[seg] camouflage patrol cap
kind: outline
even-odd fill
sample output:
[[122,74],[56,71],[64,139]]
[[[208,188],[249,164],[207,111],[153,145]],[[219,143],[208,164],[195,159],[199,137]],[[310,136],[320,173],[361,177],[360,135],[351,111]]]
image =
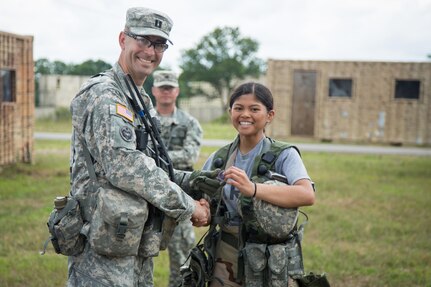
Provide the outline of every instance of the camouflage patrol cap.
[[126,28],[128,28],[130,32],[139,35],[154,35],[159,36],[167,40],[172,44],[173,44],[169,37],[169,34],[172,28],[173,24],[172,20],[165,13],[154,10],[148,8],[140,7],[134,7],[127,10],[126,19]]
[[178,81],[177,76],[173,71],[165,70],[157,70],[159,71],[155,71],[153,75],[154,79],[153,85],[156,87],[165,86],[179,87],[178,86]]

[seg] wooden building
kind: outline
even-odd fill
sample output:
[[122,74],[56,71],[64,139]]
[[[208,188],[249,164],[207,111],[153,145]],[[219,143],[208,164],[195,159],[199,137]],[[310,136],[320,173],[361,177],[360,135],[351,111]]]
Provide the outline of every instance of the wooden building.
[[291,136],[304,136],[326,141],[345,141],[367,143],[371,142],[398,145],[404,144],[423,145],[431,145],[431,62],[374,62],[344,61],[305,61],[283,60],[269,60],[266,82],[273,93],[276,106],[276,118],[268,129],[268,134],[276,138],[287,138]]
[[34,81],[33,40],[33,36],[23,36],[0,31],[0,166],[17,162],[24,162],[28,163],[32,162],[33,155],[34,103]]

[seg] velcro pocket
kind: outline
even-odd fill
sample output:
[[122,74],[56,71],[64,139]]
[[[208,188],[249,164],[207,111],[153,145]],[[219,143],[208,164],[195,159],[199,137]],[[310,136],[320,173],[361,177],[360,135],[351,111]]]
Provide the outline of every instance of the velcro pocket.
[[53,236],[52,240],[57,253],[70,256],[77,255],[83,251],[85,243],[85,237],[81,234],[81,230],[84,224],[82,218],[78,201],[71,197],[68,197],[66,206],[60,211],[54,210],[53,215],[49,218],[54,222],[49,222],[48,225],[51,225],[51,232]]
[[97,205],[91,223],[89,240],[92,247],[97,254],[117,257],[132,256],[137,256],[139,245],[144,227],[148,216],[147,202],[143,199],[119,190],[107,189],[101,189],[98,194],[97,201]]
[[269,245],[268,248],[269,256],[268,261],[269,273],[269,277],[271,282],[278,282],[275,286],[287,286],[288,278],[286,264],[287,266],[286,257],[287,257],[286,252],[286,244],[275,244],[273,245]]
[[267,244],[247,243],[245,249],[246,254],[247,262],[251,269],[256,272],[259,272],[265,269],[267,263],[266,254],[265,256],[266,248]]
[[288,244],[287,249],[286,247],[287,257],[287,265],[288,273],[292,278],[297,279],[303,276],[304,274],[304,270],[302,253],[301,246],[296,240],[291,240]]
[[56,234],[59,239],[68,240],[75,237],[80,231],[83,225],[83,221],[80,212],[80,208],[78,203],[74,198],[69,198],[66,207],[71,206],[67,213],[63,215],[61,215],[61,212],[56,213],[58,217],[61,216],[61,219],[54,225],[54,229],[56,230]]
[[178,126],[176,126],[172,131],[172,136],[173,138],[177,138],[184,139],[186,136],[188,127],[181,125]]
[[283,244],[277,244],[273,245],[269,245],[268,247],[269,255],[268,263],[269,267],[273,273],[278,274],[282,273],[286,268],[286,246]]
[[265,286],[264,282],[265,278],[265,271],[267,263],[266,253],[266,244],[262,244],[252,243],[247,242],[245,248],[243,249],[244,259],[244,264],[245,286],[257,287],[260,286]]
[[162,233],[159,231],[150,228],[145,230],[144,229],[140,243],[138,251],[138,256],[147,258],[150,257],[154,257],[159,255],[160,248],[162,237]]
[[[167,248],[170,241],[178,224],[177,223],[174,218],[169,217],[165,216],[163,220],[162,231],[161,237],[160,250],[164,250]],[[188,233],[182,236],[182,239],[186,241],[186,242],[189,241],[191,236],[190,237]],[[194,243],[194,236],[193,237],[193,241],[189,243],[191,245],[195,244]],[[179,228],[179,230],[183,232],[184,228]],[[193,232],[192,235],[194,235],[195,234]],[[187,231],[189,230],[188,228]]]

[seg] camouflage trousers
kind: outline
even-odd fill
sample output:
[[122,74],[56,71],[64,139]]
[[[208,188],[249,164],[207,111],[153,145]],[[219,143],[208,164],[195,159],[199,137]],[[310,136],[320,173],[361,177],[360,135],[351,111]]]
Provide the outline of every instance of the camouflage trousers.
[[180,285],[182,278],[180,272],[180,267],[185,263],[190,251],[195,244],[195,235],[194,230],[192,224],[189,220],[186,220],[181,222],[177,225],[169,243],[168,248],[170,264],[170,268],[169,287],[176,287]]
[[153,287],[153,262],[152,258],[146,258],[134,256],[118,257],[110,257],[99,255],[92,250],[87,242],[83,253],[76,256],[69,256],[68,265],[68,276],[67,287],[103,287],[107,286],[126,287]]

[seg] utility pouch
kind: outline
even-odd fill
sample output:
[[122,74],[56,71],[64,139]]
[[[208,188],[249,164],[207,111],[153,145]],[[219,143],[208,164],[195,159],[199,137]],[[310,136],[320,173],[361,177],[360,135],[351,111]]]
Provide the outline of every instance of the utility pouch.
[[244,248],[243,257],[244,255],[244,268],[245,282],[245,286],[250,287],[260,287],[265,286],[265,269],[267,265],[266,251],[267,245],[265,244],[251,243],[247,242]]
[[162,232],[161,237],[160,250],[164,250],[166,249],[173,234],[177,225],[177,223],[174,218],[166,216],[164,216],[164,219],[162,223]]
[[300,287],[330,287],[330,285],[327,279],[327,277],[325,273],[320,274],[315,274],[311,271],[310,273],[299,279],[298,282]]
[[72,256],[80,254],[83,250],[85,245],[85,236],[81,233],[84,223],[81,214],[79,203],[75,198],[66,196],[67,197],[57,197],[54,202],[55,208],[51,213],[47,223],[49,231],[51,235],[49,239],[45,243],[44,248],[41,254],[44,254],[46,250],[47,244],[50,240],[54,248],[56,253],[62,254],[68,256]]
[[286,257],[287,259],[286,244],[275,244],[273,245],[268,245],[267,249],[269,254],[268,263],[268,282],[271,283],[267,286],[276,287],[283,287],[288,286],[288,275]]
[[132,256],[136,256],[138,253],[139,244],[141,240],[143,229],[148,216],[147,201],[119,190],[106,189],[100,188],[97,197],[97,205],[92,218],[91,223],[89,241],[95,252],[101,255],[116,257]]
[[161,244],[162,233],[159,231],[150,228],[145,230],[144,230],[139,246],[138,256],[145,257],[154,257],[158,256]]
[[299,279],[299,278],[303,277],[304,273],[302,250],[301,245],[299,240],[298,240],[296,235],[294,235],[287,243],[286,250],[288,275],[290,276],[294,279]]
[[154,207],[153,205],[149,204],[148,207],[149,212],[147,221],[145,225],[141,240],[139,246],[138,255],[142,257],[153,257],[158,256],[161,244],[162,239],[162,235],[163,225],[165,217],[163,213],[159,210]]

